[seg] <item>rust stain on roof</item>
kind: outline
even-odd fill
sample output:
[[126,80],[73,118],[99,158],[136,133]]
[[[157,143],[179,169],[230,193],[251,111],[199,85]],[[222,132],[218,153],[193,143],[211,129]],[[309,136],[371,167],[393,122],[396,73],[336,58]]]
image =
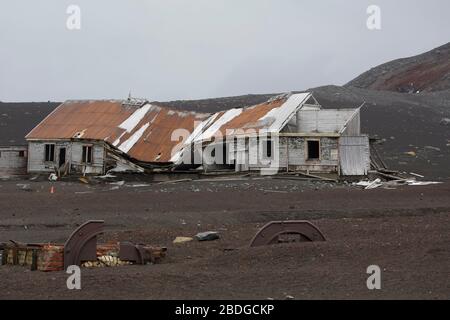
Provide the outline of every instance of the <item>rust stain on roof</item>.
[[274,101],[270,102],[263,103],[255,106],[244,108],[241,114],[236,117],[230,121],[226,123],[219,129],[224,136],[228,133],[232,134],[238,130],[244,130],[253,129],[257,130],[265,127],[265,123],[259,120],[267,114],[272,110],[281,106],[285,101],[285,99],[279,99]]
[[76,133],[86,130],[82,138],[103,140],[111,130],[115,128],[125,119],[133,113],[133,110],[127,110],[123,108],[120,101],[69,101],[62,104],[56,109],[26,136],[27,139],[72,139]]
[[[125,104],[121,101],[117,100],[85,101],[68,101],[62,104],[27,135],[26,140],[69,140],[73,139],[92,140],[102,140],[124,152],[138,161],[168,163],[176,152],[184,148],[181,139],[178,134],[172,136],[177,129],[185,130],[184,133],[192,134],[196,126],[210,117],[215,118],[203,131],[213,128],[209,131],[220,130],[223,136],[239,134],[239,130],[253,129],[257,130],[269,127],[273,119],[261,119],[282,106],[288,98],[279,98],[255,106],[232,110],[219,112],[214,115],[179,111],[147,103],[138,107]],[[219,128],[213,127],[215,123]],[[224,119],[220,119],[224,115]]]
[[177,129],[184,129],[192,132],[199,121],[205,119],[209,115],[190,112],[173,111],[167,108],[153,105],[150,108],[130,131],[119,127],[123,122],[131,117],[139,108],[123,105],[121,101],[68,101],[62,104],[27,135],[25,139],[36,140],[58,140],[82,139],[103,140],[121,149],[128,140],[130,148],[125,152],[131,157],[139,161],[148,162],[170,162],[173,150],[177,151],[176,147],[180,141],[172,141],[172,133]]

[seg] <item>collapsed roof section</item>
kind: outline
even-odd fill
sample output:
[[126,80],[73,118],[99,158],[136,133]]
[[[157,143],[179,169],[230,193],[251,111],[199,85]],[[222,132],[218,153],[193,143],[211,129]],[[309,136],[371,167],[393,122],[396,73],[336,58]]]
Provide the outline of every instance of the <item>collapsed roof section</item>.
[[102,140],[138,161],[151,163],[153,162],[166,163],[170,162],[172,150],[176,150],[180,141],[172,139],[172,134],[176,129],[186,130],[192,132],[196,123],[208,118],[209,114],[203,114],[177,111],[147,103],[137,106],[131,105],[119,100],[112,100],[90,101],[68,101],[62,104],[56,109],[26,136],[26,140],[69,140],[73,139],[94,140]]
[[[186,140],[184,144],[185,148],[193,144],[210,142],[214,139],[220,139],[225,137],[263,133],[267,134],[278,133],[282,130],[300,109],[307,106],[314,110],[319,110],[321,107],[312,95],[308,92],[295,94],[288,93],[276,96],[264,103],[253,106],[241,108],[235,108],[225,111],[218,112],[213,114],[199,125]],[[184,149],[181,149],[171,158],[171,162],[176,163],[180,163]]]
[[296,119],[295,115],[299,113],[302,132],[339,132],[356,110],[323,110],[311,93],[290,93],[274,97],[266,102],[255,106],[236,108],[211,114],[177,111],[151,104],[146,101],[138,104],[120,100],[82,101],[67,101],[57,108],[26,136],[26,140],[71,140],[76,139],[105,141],[111,147],[142,163],[179,164],[185,148],[191,144],[208,143],[217,138],[235,136],[252,132],[256,134],[265,133],[275,134],[280,132]]
[[214,114],[207,120],[213,123],[202,133],[193,138],[194,142],[207,141],[216,136],[231,136],[240,134],[251,129],[257,132],[276,133],[280,132],[296,112],[301,109],[306,102],[313,96],[309,93],[299,93],[301,94],[284,95],[278,96],[264,103],[246,108],[232,109]]

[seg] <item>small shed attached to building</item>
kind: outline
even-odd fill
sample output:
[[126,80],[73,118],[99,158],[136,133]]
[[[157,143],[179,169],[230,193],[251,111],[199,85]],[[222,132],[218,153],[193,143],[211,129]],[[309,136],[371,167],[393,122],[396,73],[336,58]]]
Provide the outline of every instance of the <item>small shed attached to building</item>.
[[291,171],[324,172],[350,176],[366,175],[370,167],[369,138],[360,132],[360,109],[323,109],[311,93],[290,93],[274,97],[265,103],[243,108],[236,108],[211,114],[177,111],[141,100],[131,99],[125,100],[67,101],[59,106],[26,136],[29,145],[28,154],[28,172],[56,172],[60,174],[104,174],[111,171],[128,171],[139,172],[156,168],[174,171],[183,169],[253,171],[268,172]]

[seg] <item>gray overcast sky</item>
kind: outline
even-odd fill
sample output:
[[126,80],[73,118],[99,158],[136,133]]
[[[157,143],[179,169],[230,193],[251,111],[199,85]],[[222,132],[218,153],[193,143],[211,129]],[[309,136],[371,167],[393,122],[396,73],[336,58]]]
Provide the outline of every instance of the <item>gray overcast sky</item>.
[[[343,84],[372,67],[396,58],[414,55],[434,48],[450,41],[450,1],[446,0],[321,0],[311,1],[289,0],[30,0],[2,1],[0,9],[0,101],[38,101],[76,99],[125,98],[131,88],[133,96],[157,100],[205,98],[253,93],[267,93],[300,90],[327,84]],[[371,31],[366,28],[366,9],[371,3],[381,6],[382,31]],[[81,30],[70,31],[66,28],[67,6],[75,4],[81,8]]]

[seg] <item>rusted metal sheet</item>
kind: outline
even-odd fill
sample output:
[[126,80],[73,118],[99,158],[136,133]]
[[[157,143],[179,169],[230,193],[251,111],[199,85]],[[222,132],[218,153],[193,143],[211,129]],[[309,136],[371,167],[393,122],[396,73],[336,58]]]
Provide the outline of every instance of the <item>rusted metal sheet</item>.
[[[307,221],[294,220],[290,221],[271,221],[260,229],[250,243],[250,247],[274,244],[282,242],[292,242],[315,241],[325,241],[326,239],[320,230],[314,225]],[[296,236],[298,237],[291,237]]]
[[121,242],[120,245],[119,256],[120,260],[133,262],[135,264],[141,264],[143,265],[149,263],[155,263],[165,256],[166,248],[156,248],[140,244],[134,244],[130,242]]
[[21,243],[10,240],[11,244],[0,243],[0,261],[2,265],[5,264],[26,266],[30,266],[31,270],[54,271],[66,270],[70,265],[87,266],[99,266],[95,264],[111,266],[133,264],[138,264],[157,263],[166,256],[167,248],[142,244],[134,244],[130,242],[122,242],[97,245],[97,236],[103,232],[104,220],[90,220],[78,227],[70,236],[64,245],[45,243]]
[[[70,140],[75,139],[102,140],[139,161],[161,163],[175,162],[177,152],[184,146],[180,145],[182,132],[188,134],[188,145],[193,142],[208,141],[219,132],[223,136],[238,135],[249,130],[262,130],[277,134],[292,117],[311,97],[310,92],[279,96],[259,105],[243,108],[236,108],[211,115],[191,112],[176,111],[148,103],[138,106],[131,106],[122,101],[115,100],[93,101],[68,101],[62,104],[25,137],[29,140]],[[203,123],[204,127],[198,132],[193,131]],[[178,130],[178,134],[172,135]]]
[[292,117],[307,101],[311,97],[311,93],[300,93],[298,94],[284,95],[280,96],[258,105],[237,109],[231,109],[225,112],[220,112],[213,115],[215,118],[212,124],[206,129],[204,133],[195,138],[194,141],[209,141],[213,137],[219,137],[245,135],[257,134],[263,131],[273,133],[279,133]]
[[285,99],[281,99],[272,102],[268,102],[251,107],[244,108],[241,114],[237,117],[233,119],[229,122],[223,125],[219,130],[225,134],[227,130],[232,132],[238,130],[257,129],[265,128],[266,124],[264,121],[259,120],[266,115],[272,110],[281,106],[285,101]]
[[65,271],[70,265],[80,265],[82,261],[96,260],[97,236],[103,232],[104,220],[91,220],[78,227],[71,235],[66,242],[64,246],[64,267]]
[[59,106],[26,136],[27,139],[70,139],[74,138],[75,134],[84,131],[83,139],[91,139],[102,140],[106,138],[105,131],[110,131],[117,127],[121,122],[133,113],[133,109],[129,108],[127,109],[122,107],[121,101],[67,101]]
[[[126,105],[122,101],[112,100],[110,101],[68,101],[62,104],[25,137],[29,140],[65,140],[76,139],[103,140],[123,151],[136,160],[144,162],[169,162],[173,152],[177,151],[178,140],[172,141],[172,133],[178,129],[184,129],[191,133],[196,126],[209,115],[190,112],[183,112],[171,110],[167,108],[146,104],[142,108],[146,108],[142,114],[134,117],[139,108]],[[126,127],[121,127],[126,121],[131,119],[132,126]]]

